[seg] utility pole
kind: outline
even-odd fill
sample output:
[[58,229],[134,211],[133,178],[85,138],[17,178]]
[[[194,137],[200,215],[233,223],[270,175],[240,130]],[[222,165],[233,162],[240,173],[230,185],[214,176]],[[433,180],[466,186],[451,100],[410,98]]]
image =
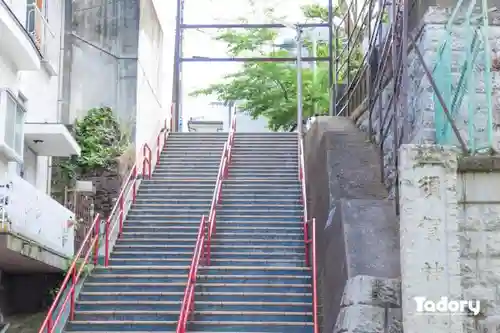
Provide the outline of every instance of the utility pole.
[[[317,57],[317,36],[313,33],[311,34],[312,44],[312,57],[315,58]],[[312,64],[313,83],[313,87],[314,87],[317,79],[317,61],[313,61]],[[317,107],[317,103],[313,103],[313,115],[317,114],[318,109]]]
[[333,81],[334,77],[333,63],[334,61],[333,46],[333,32],[334,34],[333,25],[333,0],[328,0],[328,25],[329,35],[328,42],[329,46],[328,50],[328,54],[329,62],[328,60],[329,75],[328,79],[329,97],[329,116],[334,116],[334,111],[335,99],[334,95],[336,92]]
[[176,0],[177,2],[176,24],[175,37],[174,61],[173,82],[172,96],[173,112],[172,116],[173,118],[172,124],[173,128],[170,130],[173,132],[181,131],[180,124],[181,100],[181,74],[182,60],[181,62],[182,54],[182,40],[183,42],[182,33],[182,29],[184,6],[184,0]]
[[297,24],[296,27],[296,38],[297,54],[296,58],[297,76],[297,132],[302,134],[303,123],[302,125],[303,102],[303,98],[302,75],[302,49],[303,45],[302,40],[302,27]]

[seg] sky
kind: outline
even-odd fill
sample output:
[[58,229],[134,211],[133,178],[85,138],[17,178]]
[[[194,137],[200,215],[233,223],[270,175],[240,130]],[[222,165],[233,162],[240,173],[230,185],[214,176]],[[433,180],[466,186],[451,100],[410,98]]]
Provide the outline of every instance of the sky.
[[[295,23],[304,21],[300,8],[306,4],[317,3],[326,5],[328,0],[185,0],[185,23],[209,24],[216,23],[237,23],[238,18],[243,17],[247,18],[249,23],[263,23],[268,22],[264,14],[264,8],[274,7],[274,17],[286,17],[285,23]],[[218,112],[206,112],[214,109],[206,106],[215,101],[212,97],[189,97],[190,93],[195,90],[206,87],[212,83],[218,83],[224,75],[236,71],[241,64],[228,62],[224,63],[191,62],[183,64],[182,96],[183,112],[183,119],[203,117],[208,120],[216,120]],[[223,43],[217,42],[212,39],[215,29],[202,31],[190,30],[184,30],[183,52],[185,57],[199,56],[222,57],[227,57],[226,47]],[[164,32],[164,41],[165,47],[164,51],[165,63],[170,65],[173,53],[173,39],[175,35],[175,15],[172,11],[172,6],[168,5],[171,0],[153,0],[159,16]],[[166,97],[171,95],[171,85],[169,81],[172,74],[171,68],[164,68],[165,81],[166,83],[164,89]],[[295,32],[291,29],[283,29],[282,35],[293,37]],[[183,121],[185,127],[187,121]]]

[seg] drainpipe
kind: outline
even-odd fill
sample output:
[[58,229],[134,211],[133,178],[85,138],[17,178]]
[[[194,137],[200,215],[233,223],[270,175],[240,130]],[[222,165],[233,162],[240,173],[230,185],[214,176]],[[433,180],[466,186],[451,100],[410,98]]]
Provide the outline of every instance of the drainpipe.
[[57,114],[57,118],[56,122],[62,122],[63,98],[63,88],[64,66],[64,56],[65,28],[66,10],[65,6],[66,1],[60,1],[61,5],[60,14],[61,14],[60,27],[59,29],[60,37],[58,64],[59,71],[58,72],[58,97]]
[[[61,6],[60,10],[61,20],[60,18],[59,37],[60,41],[59,41],[58,72],[58,90],[57,106],[56,123],[62,123],[63,121],[62,117],[63,105],[64,102],[63,97],[64,93],[63,89],[64,71],[64,61],[65,31],[66,9],[66,1],[60,1]],[[51,196],[51,189],[52,167],[52,156],[47,156],[46,167],[46,180],[45,191],[44,191],[47,195]]]

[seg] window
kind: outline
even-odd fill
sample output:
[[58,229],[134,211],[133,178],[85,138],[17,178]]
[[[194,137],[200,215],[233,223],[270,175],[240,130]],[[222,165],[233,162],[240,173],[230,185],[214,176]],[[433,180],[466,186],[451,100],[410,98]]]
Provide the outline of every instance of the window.
[[16,153],[19,157],[23,157],[24,143],[24,135],[23,131],[25,112],[24,107],[9,93],[7,93],[7,100],[5,120],[5,132],[4,140],[5,144]]

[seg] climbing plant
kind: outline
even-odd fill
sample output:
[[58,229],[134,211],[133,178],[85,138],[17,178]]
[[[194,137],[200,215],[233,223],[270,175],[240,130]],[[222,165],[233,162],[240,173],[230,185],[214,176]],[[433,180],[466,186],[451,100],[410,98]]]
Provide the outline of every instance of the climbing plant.
[[121,127],[119,123],[113,114],[112,109],[108,107],[103,107],[90,109],[85,117],[75,122],[74,127],[74,132],[75,138],[81,149],[81,155],[72,157],[63,161],[59,164],[63,178],[68,182],[74,181],[78,175],[85,175],[97,171],[109,169],[116,164],[116,160],[126,149],[130,141],[129,135]]

